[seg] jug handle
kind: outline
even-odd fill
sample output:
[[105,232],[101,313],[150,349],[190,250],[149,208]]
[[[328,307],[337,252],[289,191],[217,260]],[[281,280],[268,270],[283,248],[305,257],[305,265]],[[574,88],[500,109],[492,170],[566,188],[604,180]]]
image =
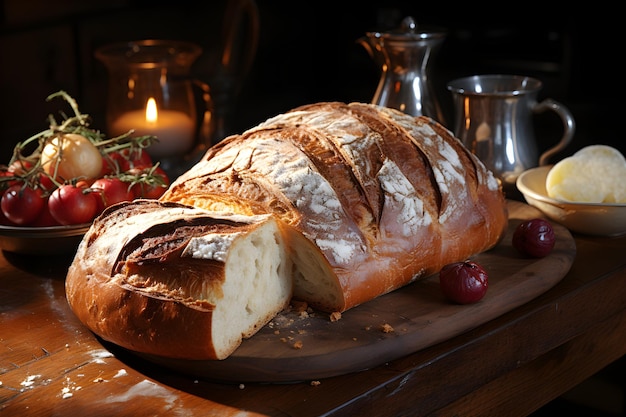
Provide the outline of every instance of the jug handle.
[[197,94],[196,99],[199,100],[203,105],[203,109],[198,105],[198,110],[202,109],[202,112],[198,111],[197,144],[192,153],[204,152],[211,146],[214,139],[215,132],[217,128],[214,111],[214,105],[211,93],[210,86],[206,83],[197,79],[192,79],[192,85],[197,89],[193,92]]
[[366,36],[362,36],[362,37],[357,38],[356,43],[361,45],[366,51],[368,55],[372,58],[375,56],[373,49],[369,42],[367,37]]
[[228,74],[232,74],[237,65],[234,61],[235,57],[234,48],[240,28],[241,21],[244,16],[248,17],[247,40],[245,44],[247,51],[243,55],[243,61],[239,69],[239,75],[242,79],[249,71],[255,58],[258,45],[259,24],[259,15],[258,8],[254,0],[230,0],[225,11],[223,33],[224,41],[221,61],[222,67]]
[[552,99],[546,99],[536,105],[534,109],[535,112],[542,112],[548,110],[556,112],[562,120],[564,131],[561,140],[553,147],[544,152],[540,157],[539,162],[539,166],[543,166],[548,165],[550,158],[555,154],[563,150],[567,146],[569,145],[573,138],[575,131],[575,121],[573,116],[569,110],[562,104]]

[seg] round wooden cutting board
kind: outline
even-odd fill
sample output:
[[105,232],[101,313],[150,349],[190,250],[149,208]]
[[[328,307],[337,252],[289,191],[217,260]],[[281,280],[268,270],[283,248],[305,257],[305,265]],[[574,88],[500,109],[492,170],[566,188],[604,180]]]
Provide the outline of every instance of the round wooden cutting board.
[[301,314],[294,312],[282,313],[250,339],[245,340],[234,354],[222,361],[191,361],[141,355],[144,359],[176,371],[216,381],[231,382],[291,382],[320,379],[371,368],[449,339],[489,321],[537,297],[558,283],[570,269],[576,253],[575,241],[567,229],[555,223],[556,243],[552,253],[545,258],[535,259],[522,256],[511,245],[512,233],[521,220],[542,216],[538,210],[521,202],[509,201],[509,226],[507,234],[498,246],[473,258],[485,268],[489,276],[489,288],[485,297],[478,303],[459,306],[444,299],[439,288],[437,276],[426,278],[347,311],[336,321],[331,321],[327,313]]

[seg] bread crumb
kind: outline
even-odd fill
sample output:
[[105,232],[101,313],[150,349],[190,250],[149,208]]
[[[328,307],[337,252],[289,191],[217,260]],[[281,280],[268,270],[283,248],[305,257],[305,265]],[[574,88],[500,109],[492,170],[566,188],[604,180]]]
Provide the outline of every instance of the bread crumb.
[[74,395],[73,392],[79,391],[83,388],[81,386],[77,386],[76,383],[72,382],[68,376],[61,391],[61,397],[64,399],[70,398]]
[[239,389],[244,389],[245,387],[246,386],[242,383],[240,384],[239,385]]
[[381,326],[381,330],[385,333],[389,333],[394,332],[394,330],[392,326],[386,323]]
[[296,312],[298,313],[307,312],[308,307],[308,303],[304,302],[305,301],[292,300],[291,305],[291,309]]
[[303,342],[299,340],[295,342],[294,341],[293,348],[296,349],[301,349],[303,346]]
[[317,386],[321,385],[321,382],[317,380],[313,381],[311,381],[310,384],[312,386]]
[[342,316],[341,312],[332,312],[329,317],[331,322],[335,322],[341,319],[342,317]]
[[101,377],[98,377],[94,379],[93,382],[95,383],[99,383],[104,381],[105,380]]

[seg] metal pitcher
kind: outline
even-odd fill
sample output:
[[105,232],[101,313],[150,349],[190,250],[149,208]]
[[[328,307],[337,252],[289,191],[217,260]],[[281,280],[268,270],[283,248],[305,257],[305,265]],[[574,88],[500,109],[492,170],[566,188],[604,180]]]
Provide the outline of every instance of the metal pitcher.
[[394,108],[414,116],[428,116],[444,124],[444,116],[429,79],[429,64],[431,58],[444,40],[446,35],[444,31],[423,31],[419,29],[412,17],[406,17],[397,30],[386,32],[370,32],[357,40],[367,51],[381,69],[381,77],[373,98],[372,103]]
[[[538,103],[537,96],[542,87],[541,81],[527,76],[513,75],[476,75],[454,80],[448,83],[447,88],[452,93],[455,117],[453,123],[454,134],[490,169],[503,181],[504,188],[514,189],[515,180],[524,170],[549,163],[552,156],[561,151],[571,142],[575,131],[575,123],[571,112],[562,104],[549,98]],[[532,115],[547,110],[554,111],[560,116],[564,127],[562,136],[558,143],[539,156]]]

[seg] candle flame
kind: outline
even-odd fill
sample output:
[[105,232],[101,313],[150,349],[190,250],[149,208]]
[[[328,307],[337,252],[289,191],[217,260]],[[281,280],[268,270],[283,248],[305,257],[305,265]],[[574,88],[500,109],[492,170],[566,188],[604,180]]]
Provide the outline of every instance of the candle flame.
[[152,123],[156,122],[158,118],[158,113],[155,99],[151,97],[150,97],[147,102],[146,109],[146,121]]

